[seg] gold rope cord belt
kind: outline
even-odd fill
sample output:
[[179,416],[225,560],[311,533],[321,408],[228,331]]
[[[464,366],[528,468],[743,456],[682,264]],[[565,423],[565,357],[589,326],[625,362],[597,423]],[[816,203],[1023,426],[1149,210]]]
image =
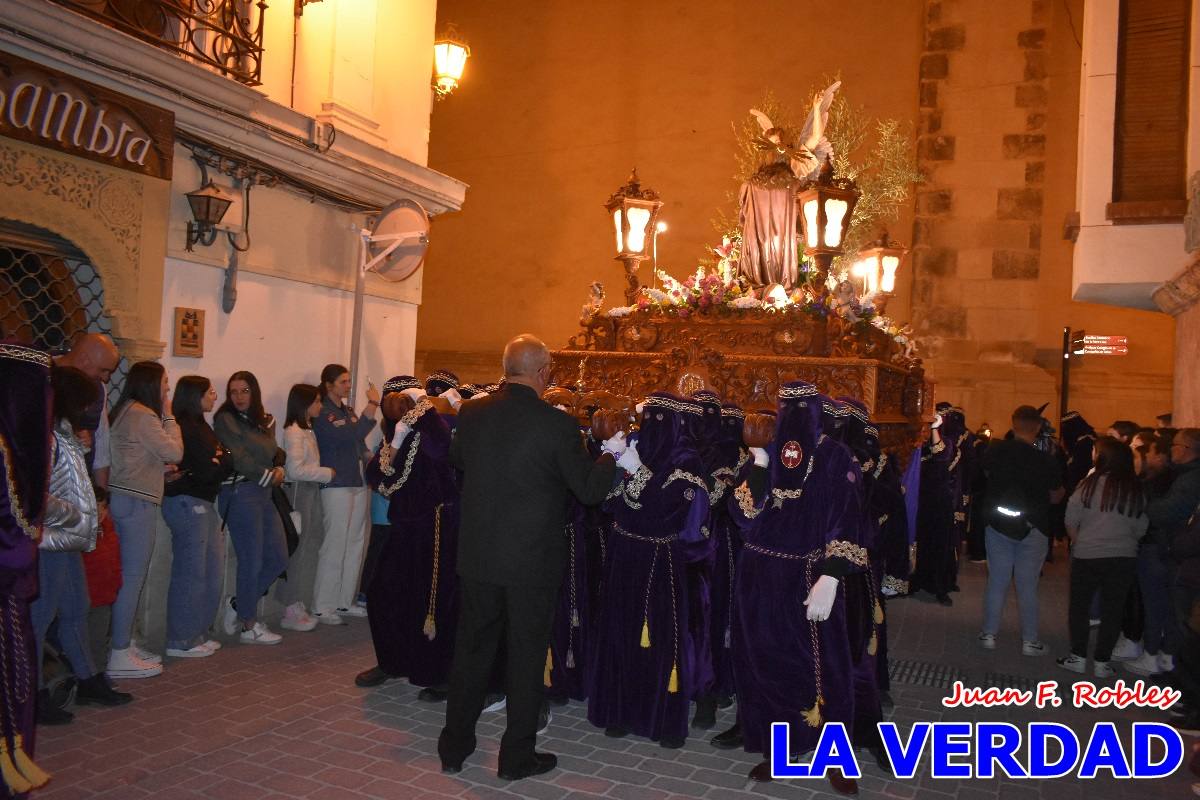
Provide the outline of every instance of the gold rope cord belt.
[[423,634],[432,642],[436,636],[436,630],[435,615],[437,600],[440,566],[440,538],[441,516],[444,505],[440,504],[435,508],[434,547],[432,565],[431,585],[427,605],[427,615],[424,622]]
[[[641,648],[648,649],[651,645],[648,617],[650,594],[660,549],[677,538],[675,535],[663,537],[649,537],[635,534],[625,529],[614,521],[611,528],[619,535],[634,540],[655,545],[644,595],[643,622],[639,644]],[[678,693],[678,670],[677,666],[679,649],[678,618],[675,594],[675,579],[673,561],[668,553],[667,560],[672,611],[673,661],[668,681],[668,693]]]

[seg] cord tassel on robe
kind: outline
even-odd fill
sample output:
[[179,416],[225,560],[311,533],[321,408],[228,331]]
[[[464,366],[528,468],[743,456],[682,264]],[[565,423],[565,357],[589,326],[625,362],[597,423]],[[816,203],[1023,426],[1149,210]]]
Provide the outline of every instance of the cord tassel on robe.
[[51,776],[39,767],[26,753],[23,748],[23,737],[18,733],[14,740],[13,756],[16,767],[31,784],[34,789],[40,788],[48,783]]

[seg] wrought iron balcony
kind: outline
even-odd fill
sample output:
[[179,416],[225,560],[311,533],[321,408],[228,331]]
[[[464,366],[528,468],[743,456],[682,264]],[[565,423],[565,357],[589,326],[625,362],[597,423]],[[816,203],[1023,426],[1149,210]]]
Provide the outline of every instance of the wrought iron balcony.
[[259,86],[263,48],[263,18],[267,4],[262,0],[51,0],[56,3],[86,15],[116,29],[173,52],[212,69],[232,79],[251,86]]

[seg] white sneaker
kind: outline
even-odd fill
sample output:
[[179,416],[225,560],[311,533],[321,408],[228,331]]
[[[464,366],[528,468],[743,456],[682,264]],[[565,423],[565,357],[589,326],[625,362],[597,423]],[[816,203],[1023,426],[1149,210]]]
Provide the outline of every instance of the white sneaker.
[[153,677],[161,674],[163,670],[162,664],[153,664],[140,660],[133,652],[131,647],[123,650],[112,650],[105,672],[112,678],[144,678]]
[[503,711],[506,709],[506,695],[500,695],[499,699],[486,706],[483,710],[483,713],[493,713]]
[[166,655],[175,658],[202,658],[211,656],[216,652],[202,644],[200,644],[188,649],[170,648],[169,646],[166,650]]
[[312,615],[319,624],[334,625],[342,625],[346,624],[342,617],[338,614],[331,611],[325,612],[317,612]]
[[137,642],[134,641],[131,644],[131,648],[135,656],[144,662],[152,664],[162,664],[162,656],[145,649]]
[[1174,670],[1175,664],[1173,656],[1164,652],[1160,652],[1157,657],[1158,663],[1158,668],[1160,673],[1168,673]]
[[1111,660],[1118,661],[1132,661],[1141,657],[1143,653],[1142,645],[1138,642],[1127,639],[1122,633],[1113,649],[1111,656]]
[[[1137,675],[1149,677],[1159,674],[1159,660],[1160,656],[1156,654],[1144,653],[1141,656],[1133,660],[1125,662],[1123,665],[1126,670]],[[1115,653],[1113,657],[1115,660]]]
[[994,634],[980,633],[978,637],[978,641],[983,648],[989,650],[994,650],[996,647],[996,637]]
[[1095,661],[1094,663],[1093,670],[1095,677],[1102,678],[1112,677],[1115,673],[1115,672],[1108,662]]
[[316,629],[318,622],[307,613],[302,603],[296,602],[286,608],[280,623],[281,628],[302,632],[307,632]]
[[1089,627],[1097,627],[1101,624],[1101,620],[1097,618],[1089,618]]
[[1039,656],[1044,655],[1047,651],[1047,647],[1042,643],[1038,641],[1031,641],[1025,640],[1022,645],[1022,654],[1026,656]]
[[282,641],[282,636],[273,632],[262,622],[256,622],[251,629],[243,630],[239,636],[240,641],[247,644],[274,645]]
[[214,639],[209,639],[203,642],[203,646],[214,652],[220,650],[222,646],[221,642]]
[[1056,664],[1065,669],[1080,674],[1086,673],[1086,658],[1071,653],[1070,655],[1056,659]]
[[233,606],[233,597],[229,595],[226,599],[224,611],[222,617],[222,628],[227,635],[232,636],[238,633],[240,627],[238,615],[236,610]]
[[339,615],[345,617],[365,618],[368,614],[366,607],[354,605],[348,608],[338,608],[335,612]]

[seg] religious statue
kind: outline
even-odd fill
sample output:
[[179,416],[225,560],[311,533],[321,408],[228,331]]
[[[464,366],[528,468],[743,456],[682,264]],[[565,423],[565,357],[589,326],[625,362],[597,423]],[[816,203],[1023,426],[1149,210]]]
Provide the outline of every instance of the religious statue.
[[766,115],[757,109],[750,109],[762,129],[762,136],[755,139],[755,143],[762,152],[765,162],[741,188],[739,197],[740,221],[743,242],[739,270],[757,288],[780,282],[789,291],[799,284],[796,192],[805,181],[816,178],[822,166],[832,155],[832,147],[824,134],[832,101],[840,85],[839,80],[814,97],[809,117],[798,138],[785,129],[776,127]]

